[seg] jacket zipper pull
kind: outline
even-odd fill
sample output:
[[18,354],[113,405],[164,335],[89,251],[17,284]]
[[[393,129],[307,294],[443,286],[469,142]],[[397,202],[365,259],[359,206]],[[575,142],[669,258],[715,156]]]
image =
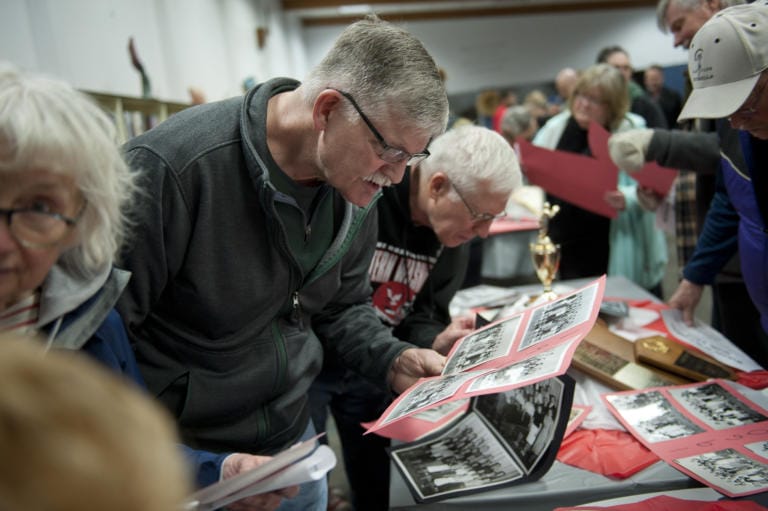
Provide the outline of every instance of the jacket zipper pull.
[[304,242],[306,243],[308,240],[311,234],[311,224],[307,224],[305,227],[304,232]]
[[294,321],[298,323],[301,330],[304,330],[303,318],[299,296],[299,292],[295,291],[292,295],[292,301],[293,313]]

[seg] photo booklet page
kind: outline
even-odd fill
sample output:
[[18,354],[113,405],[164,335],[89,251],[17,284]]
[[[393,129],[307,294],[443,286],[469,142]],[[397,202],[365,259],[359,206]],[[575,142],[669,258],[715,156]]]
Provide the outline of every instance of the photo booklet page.
[[[527,386],[565,373],[570,365],[574,353],[579,343],[594,326],[604,291],[606,277],[601,277],[583,287],[550,301],[524,310],[486,325],[457,340],[447,357],[445,366],[441,375],[421,379],[397,397],[376,421],[365,424],[368,434],[373,433],[403,441],[412,441],[430,432],[454,418],[467,406],[467,400],[480,395],[493,394]],[[426,420],[421,413],[439,406],[452,411],[441,418],[430,415]],[[461,403],[448,406],[452,402]]]
[[457,341],[448,355],[441,375],[420,380],[400,395],[377,420],[366,424],[368,434],[378,434],[403,442],[390,450],[390,455],[417,502],[433,501],[538,479],[549,469],[555,458],[572,413],[573,381],[565,374],[578,344],[588,333],[596,321],[605,287],[605,277],[601,277],[579,289],[485,325]]
[[416,441],[391,448],[390,455],[415,500],[419,502],[434,501],[535,480],[547,473],[554,461],[569,421],[573,397],[574,381],[566,374],[520,388],[498,393],[482,395],[471,399],[471,403],[465,413],[447,427]]

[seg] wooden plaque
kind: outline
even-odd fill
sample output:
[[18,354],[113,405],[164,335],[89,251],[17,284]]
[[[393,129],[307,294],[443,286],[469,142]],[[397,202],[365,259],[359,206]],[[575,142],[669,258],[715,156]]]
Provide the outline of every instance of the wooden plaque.
[[607,327],[599,320],[587,336],[579,345],[575,351],[572,361],[572,366],[603,382],[607,385],[618,390],[634,390],[652,387],[684,384],[690,381],[654,367],[639,363],[635,359],[633,343],[609,331]]
[[713,378],[735,379],[734,371],[711,357],[689,349],[677,342],[662,336],[656,336],[637,340],[635,344],[635,351],[637,360],[675,374],[697,381],[702,381]]

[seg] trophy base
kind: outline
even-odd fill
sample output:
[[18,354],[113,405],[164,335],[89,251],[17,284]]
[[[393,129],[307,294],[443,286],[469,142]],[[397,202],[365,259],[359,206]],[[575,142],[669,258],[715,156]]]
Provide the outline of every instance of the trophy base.
[[558,294],[553,291],[545,291],[531,300],[528,306],[536,305],[552,301],[558,298]]

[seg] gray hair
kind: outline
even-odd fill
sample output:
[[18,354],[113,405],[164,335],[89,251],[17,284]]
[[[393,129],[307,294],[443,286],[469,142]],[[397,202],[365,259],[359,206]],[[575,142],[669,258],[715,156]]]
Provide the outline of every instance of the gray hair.
[[7,63],[0,63],[0,172],[21,172],[33,168],[41,168],[73,177],[87,204],[77,224],[78,245],[62,254],[60,264],[67,269],[85,276],[92,275],[113,263],[125,235],[127,223],[125,209],[136,189],[135,177],[123,160],[117,144],[114,125],[108,116],[87,97],[65,82],[50,78],[21,72]]
[[[657,25],[661,32],[666,34],[669,30],[666,20],[666,16],[670,5],[674,5],[686,11],[694,10],[707,1],[705,0],[659,0],[656,10]],[[721,10],[734,5],[746,4],[746,0],[720,0]]]
[[476,190],[479,181],[491,181],[493,191],[510,193],[520,186],[522,179],[520,167],[514,150],[500,134],[487,128],[473,125],[464,125],[448,131],[434,140],[430,146],[431,155],[419,164],[422,179],[427,179],[436,172],[444,172],[457,187],[468,193]]
[[530,127],[534,119],[529,109],[524,105],[517,105],[506,109],[502,117],[500,124],[500,129],[503,134],[511,139],[515,139],[519,135]]
[[[319,94],[327,88],[339,89],[352,95],[373,121],[390,119],[399,117],[412,123],[416,131],[431,137],[437,136],[446,129],[449,107],[446,91],[437,66],[420,41],[404,29],[384,21],[374,16],[370,16],[352,24],[345,29],[320,64],[311,71],[299,89],[308,103],[313,103]],[[354,114],[351,105],[347,105],[347,114],[351,119]]]

